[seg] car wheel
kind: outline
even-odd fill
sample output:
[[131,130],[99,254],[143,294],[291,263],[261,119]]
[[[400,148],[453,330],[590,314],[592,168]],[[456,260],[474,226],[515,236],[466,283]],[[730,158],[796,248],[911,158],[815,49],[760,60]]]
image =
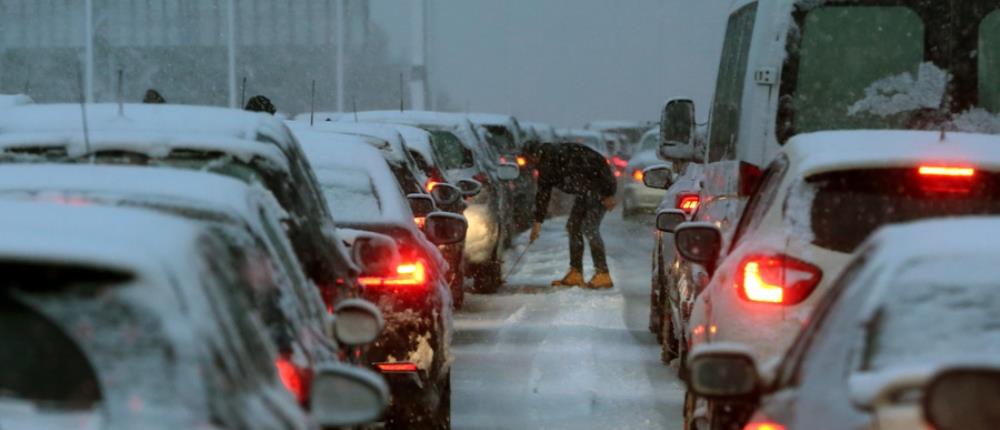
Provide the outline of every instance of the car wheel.
[[657,336],[658,342],[660,341],[660,329],[662,314],[662,308],[659,301],[660,296],[658,293],[658,283],[655,274],[651,283],[650,304],[649,331]]
[[452,303],[453,309],[458,310],[462,308],[464,304],[464,286],[465,276],[464,265],[460,265],[456,270],[453,278],[450,284],[450,288],[452,295]]
[[664,311],[661,317],[660,334],[661,340],[661,361],[665,364],[669,365],[672,361],[678,357],[677,350],[677,339],[674,331],[672,315],[667,314],[668,304],[663,305]]
[[451,380],[450,371],[449,371],[439,391],[439,404],[434,422],[435,426],[434,429],[450,429],[451,417]]

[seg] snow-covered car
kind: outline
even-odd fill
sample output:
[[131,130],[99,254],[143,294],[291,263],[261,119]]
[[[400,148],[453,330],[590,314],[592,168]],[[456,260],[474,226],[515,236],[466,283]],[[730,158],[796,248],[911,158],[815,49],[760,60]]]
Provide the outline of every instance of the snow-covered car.
[[521,124],[526,133],[528,140],[536,140],[545,143],[554,143],[558,141],[558,135],[555,128],[550,124],[535,122],[521,122]]
[[[340,227],[373,232],[393,238],[400,259],[380,272],[366,271],[360,279],[362,297],[376,303],[386,320],[384,331],[366,353],[372,367],[388,377],[393,393],[393,403],[387,416],[389,425],[407,428],[445,428],[450,421],[450,346],[452,334],[452,297],[446,277],[448,266],[436,246],[462,241],[467,223],[459,215],[441,212],[426,215],[424,232],[418,229],[406,198],[379,152],[365,145],[334,145],[302,135],[303,147],[316,171]],[[460,228],[460,235],[440,233]]]
[[221,238],[204,226],[145,210],[68,203],[0,202],[0,261],[4,274],[0,291],[0,340],[0,361],[6,370],[0,378],[0,407],[5,428],[119,428],[306,429],[318,426],[350,426],[376,419],[389,399],[385,384],[369,371],[339,364],[317,369],[311,386],[313,413],[310,418],[282,385],[275,370],[276,350],[266,336],[267,330],[242,293],[247,288],[233,272],[240,264]]
[[[334,326],[318,291],[306,277],[283,228],[288,216],[266,189],[219,175],[174,169],[148,167],[32,164],[0,166],[0,199],[14,199],[149,209],[185,218],[209,226],[222,237],[238,265],[231,270],[240,277],[248,299],[260,313],[279,354],[276,364],[283,382],[304,406],[309,406],[309,388],[316,369],[339,361]],[[356,333],[354,337],[373,337],[377,334]]]
[[[697,296],[688,327],[689,342],[694,345],[712,342],[739,342],[745,344],[762,363],[783,354],[857,246],[880,226],[928,218],[992,214],[1000,214],[1000,194],[993,189],[1000,176],[1000,137],[963,133],[947,133],[922,131],[835,131],[800,135],[790,140],[765,173],[759,188],[746,205],[731,241],[726,243],[718,225],[702,223],[681,225],[674,234],[678,252],[686,259],[701,264],[712,274],[711,281]],[[731,249],[717,266],[721,249]]]
[[589,123],[584,126],[584,130],[613,133],[623,136],[626,142],[633,145],[639,142],[647,130],[654,125],[652,122],[646,121],[618,120],[597,120]]
[[121,107],[111,104],[87,105],[87,133],[80,122],[80,105],[59,104],[24,106],[8,109],[0,119],[0,161],[147,165],[206,171],[237,178],[249,183],[259,183],[271,191],[288,214],[288,234],[306,273],[321,290],[326,304],[331,307],[338,297],[351,297],[358,272],[336,234],[335,226],[314,174],[294,137],[281,121],[269,115],[219,108],[170,105],[126,104]]
[[[926,385],[937,373],[953,367],[994,368],[1000,365],[1000,289],[996,289],[996,262],[1000,256],[1000,246],[995,238],[1000,232],[1000,218],[971,217],[966,219],[924,221],[883,228],[862,245],[819,303],[781,362],[770,370],[748,349],[736,345],[694,351],[690,360],[692,389],[709,397],[747,405],[715,423],[742,425],[759,406],[748,428],[814,429],[853,428],[904,429],[927,428],[921,408]],[[724,373],[728,377],[712,379]]]
[[503,284],[502,266],[505,246],[513,232],[508,230],[508,219],[503,216],[511,211],[510,181],[518,177],[517,165],[499,163],[499,157],[489,153],[490,146],[482,142],[472,123],[462,114],[456,114],[420,111],[370,111],[356,113],[359,121],[384,122],[411,125],[428,131],[433,135],[432,144],[441,157],[442,166],[452,177],[474,179],[482,184],[482,191],[471,200],[463,213],[470,225],[464,248],[465,274],[473,278],[476,289],[481,292],[494,292]]
[[659,143],[659,131],[657,127],[646,133],[641,139],[639,149],[631,158],[625,170],[624,178],[619,181],[623,183],[622,210],[623,217],[628,218],[643,212],[653,212],[659,207],[666,191],[645,186],[643,179],[643,171],[652,166],[664,164],[658,157]]

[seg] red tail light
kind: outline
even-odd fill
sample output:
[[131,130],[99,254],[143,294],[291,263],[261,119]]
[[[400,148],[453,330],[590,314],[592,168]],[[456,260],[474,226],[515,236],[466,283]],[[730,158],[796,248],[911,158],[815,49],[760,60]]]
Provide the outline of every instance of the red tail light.
[[500,162],[502,163],[506,163],[507,161],[507,160],[505,156],[500,156]]
[[418,261],[414,263],[401,264],[397,266],[396,273],[390,276],[375,276],[361,277],[358,282],[365,287],[396,286],[422,286],[426,283],[427,277],[426,269],[423,262]]
[[634,169],[632,176],[634,180],[640,183],[642,183],[644,178],[644,174],[642,170],[640,170],[636,169],[635,171]]
[[611,164],[612,164],[619,169],[623,169],[628,166],[628,161],[625,160],[617,156],[613,156],[611,159]]
[[678,194],[676,201],[676,207],[684,212],[689,215],[693,214],[697,209],[700,204],[700,196],[696,194]]
[[427,192],[431,192],[440,182],[432,180],[430,180],[426,183],[425,188]]
[[920,185],[925,191],[935,193],[966,193],[970,192],[975,184],[974,177],[976,173],[976,169],[965,167],[923,166],[919,166],[918,171],[920,179]]
[[409,362],[393,362],[387,363],[375,363],[376,368],[383,373],[412,373],[418,371],[416,364]]
[[424,227],[426,223],[426,217],[416,217],[415,216],[414,221],[416,225],[419,229],[423,230]]
[[285,358],[278,358],[275,362],[279,377],[284,386],[294,395],[299,402],[304,402],[306,398],[305,386],[303,379],[295,365]]
[[526,166],[527,162],[527,161],[526,157],[522,156],[517,156],[516,158],[516,162],[518,166],[522,167]]
[[815,265],[784,255],[756,255],[745,259],[739,267],[736,286],[741,297],[752,302],[791,305],[803,302],[812,292],[819,283],[822,277],[822,271]]
[[975,169],[964,167],[954,167],[932,166],[919,166],[918,173],[923,176],[933,176],[956,177],[973,177],[975,174]]
[[742,430],[786,430],[785,426],[777,423],[771,422],[751,422],[746,425]]

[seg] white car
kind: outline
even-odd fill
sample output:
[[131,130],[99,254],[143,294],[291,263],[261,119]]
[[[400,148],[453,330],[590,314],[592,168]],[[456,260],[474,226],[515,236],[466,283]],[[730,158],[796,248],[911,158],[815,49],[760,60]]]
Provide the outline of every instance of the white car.
[[54,428],[122,428],[301,429],[358,424],[362,414],[367,422],[377,417],[388,400],[385,384],[369,374],[341,365],[319,369],[312,383],[314,416],[308,417],[282,385],[273,364],[277,354],[260,320],[239,291],[245,288],[230,272],[236,265],[220,237],[203,226],[145,210],[114,208],[70,203],[0,202],[0,261],[4,274],[0,291],[0,340],[0,360],[6,372],[0,382],[0,411],[5,429]]
[[658,158],[659,142],[659,128],[654,128],[643,135],[638,151],[633,155],[625,169],[625,174],[619,179],[623,184],[622,210],[623,216],[627,218],[634,215],[645,212],[650,213],[655,212],[666,194],[665,190],[646,187],[643,181],[643,171],[649,167],[665,163]]
[[[1000,194],[991,190],[1000,176],[1000,137],[961,133],[947,133],[942,141],[940,132],[900,131],[841,131],[800,135],[791,140],[764,174],[759,190],[751,197],[736,228],[728,253],[695,303],[690,322],[690,342],[695,345],[710,342],[741,342],[750,348],[761,363],[782,355],[802,325],[808,322],[813,309],[858,245],[880,226],[934,217],[1000,214]],[[678,251],[688,260],[705,262],[711,272],[712,261],[721,249],[721,235],[716,225],[690,224],[679,227],[675,235]]]
[[[971,217],[964,219],[922,221],[882,229],[862,245],[844,271],[834,280],[781,363],[771,371],[738,345],[718,345],[691,353],[691,379],[693,391],[726,400],[746,406],[715,423],[733,424],[735,428],[804,430],[857,429],[903,430],[928,428],[922,407],[933,393],[928,383],[945,370],[995,368],[1000,367],[1000,291],[997,287],[996,264],[1000,257],[1000,218]],[[989,426],[949,428],[996,428],[996,403],[984,409],[972,408],[964,413],[994,420]],[[957,413],[973,400],[954,395],[941,406]],[[982,174],[994,182],[996,174]],[[743,425],[757,407],[749,424]],[[712,378],[726,372],[727,378]]]

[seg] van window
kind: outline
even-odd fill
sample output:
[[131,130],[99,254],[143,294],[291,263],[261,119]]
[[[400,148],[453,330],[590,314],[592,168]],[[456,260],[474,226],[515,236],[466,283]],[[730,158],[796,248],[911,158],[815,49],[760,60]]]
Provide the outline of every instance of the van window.
[[749,53],[757,10],[757,3],[752,3],[732,14],[729,20],[723,48],[712,113],[712,118],[709,153],[709,162],[735,158],[736,139],[738,135],[746,72],[748,67]]
[[[853,115],[849,113],[854,104],[866,98],[866,90],[878,80],[904,74],[916,75],[924,56],[924,32],[922,19],[908,7],[826,7],[810,13],[806,19],[801,43],[797,90],[793,102],[795,129],[802,133],[822,130],[841,129],[902,128],[907,118],[901,115],[884,116],[867,112]],[[934,108],[940,103],[940,92],[932,100]]]

